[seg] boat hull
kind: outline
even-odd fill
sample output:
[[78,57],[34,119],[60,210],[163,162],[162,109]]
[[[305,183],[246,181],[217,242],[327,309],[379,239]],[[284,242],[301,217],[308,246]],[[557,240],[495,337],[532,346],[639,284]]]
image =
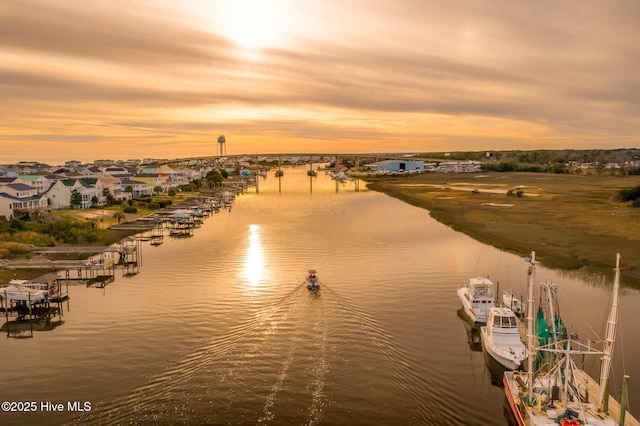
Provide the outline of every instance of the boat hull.
[[[457,293],[460,299],[463,306],[465,312],[474,323],[482,324],[487,323],[488,313],[481,310],[475,311],[472,307],[471,301],[467,297],[468,293],[468,289],[465,287],[463,287],[458,289]],[[488,310],[488,304],[487,307]]]
[[[503,367],[508,370],[517,370],[522,364],[522,359],[516,355],[512,357],[503,355],[499,352],[509,353],[510,346],[504,346],[496,347],[491,341],[487,332],[487,327],[481,327],[481,338],[484,351]],[[521,348],[515,350],[523,350]],[[517,353],[512,350],[515,354]]]
[[[511,372],[505,372],[503,376],[503,381],[505,392],[509,406],[513,415],[513,417],[516,421],[518,426],[525,426],[525,423],[521,413],[517,405],[516,400],[518,392],[516,384],[509,379],[514,374]],[[516,386],[515,392],[511,387]]]

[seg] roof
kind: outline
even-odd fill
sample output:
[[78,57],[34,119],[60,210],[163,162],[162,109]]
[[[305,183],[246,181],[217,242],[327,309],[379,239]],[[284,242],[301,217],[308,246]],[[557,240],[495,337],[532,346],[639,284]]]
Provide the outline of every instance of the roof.
[[0,197],[12,200],[24,202],[27,201],[34,201],[39,200],[45,196],[45,194],[38,194],[27,197],[17,197],[4,193],[0,192]]
[[16,190],[19,191],[31,191],[36,190],[36,188],[30,185],[28,185],[24,183],[11,183],[6,185],[6,186]]
[[29,175],[20,175],[19,174],[18,179],[25,181],[34,182],[43,177],[43,175],[39,175],[31,174]]

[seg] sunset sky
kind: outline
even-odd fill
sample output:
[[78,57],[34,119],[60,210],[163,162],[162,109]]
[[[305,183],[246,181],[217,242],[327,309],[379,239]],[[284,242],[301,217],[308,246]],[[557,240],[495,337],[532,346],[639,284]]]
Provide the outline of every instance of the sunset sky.
[[640,2],[588,0],[549,1],[495,0],[313,0],[3,0],[0,4],[0,164],[24,160],[60,163],[66,160],[169,158],[215,155],[218,135],[225,134],[228,154],[308,152],[416,152],[468,150],[618,148],[640,146]]

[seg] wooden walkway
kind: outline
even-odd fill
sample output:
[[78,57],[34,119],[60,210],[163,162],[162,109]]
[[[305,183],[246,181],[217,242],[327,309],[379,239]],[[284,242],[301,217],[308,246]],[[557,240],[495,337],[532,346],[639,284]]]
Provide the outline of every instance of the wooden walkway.
[[[591,400],[595,399],[599,393],[600,387],[598,383],[585,372],[581,370],[577,370],[575,375],[577,383],[586,384]],[[620,403],[611,396],[609,398],[609,414],[618,424],[619,422],[621,408]],[[640,422],[632,416],[630,412],[626,410],[624,426],[640,426]]]

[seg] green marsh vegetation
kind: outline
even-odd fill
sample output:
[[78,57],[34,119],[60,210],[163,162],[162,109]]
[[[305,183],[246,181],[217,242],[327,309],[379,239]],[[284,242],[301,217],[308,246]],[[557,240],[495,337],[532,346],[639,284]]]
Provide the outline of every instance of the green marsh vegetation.
[[535,249],[537,258],[546,267],[584,273],[586,278],[601,282],[604,273],[610,282],[616,253],[620,253],[627,268],[623,273],[624,285],[640,288],[640,227],[640,208],[634,207],[640,203],[640,176],[577,175],[545,173],[488,173],[424,174],[409,177],[368,179],[370,189],[379,191],[419,207],[427,209],[435,219],[482,242],[523,256]]

